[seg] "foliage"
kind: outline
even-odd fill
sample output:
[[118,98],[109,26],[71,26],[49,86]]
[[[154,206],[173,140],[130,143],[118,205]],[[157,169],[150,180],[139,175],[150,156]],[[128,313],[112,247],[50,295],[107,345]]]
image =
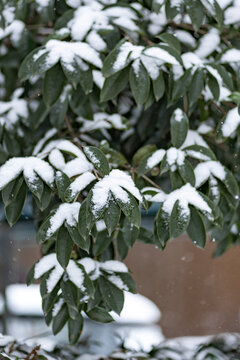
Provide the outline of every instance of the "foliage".
[[[118,259],[123,260],[137,239],[164,249],[169,239],[178,237],[186,231],[196,246],[204,247],[208,231],[217,245],[215,256],[219,255],[232,245],[239,242],[239,173],[240,75],[239,6],[236,1],[184,0],[45,0],[1,0],[0,35],[0,162],[0,188],[7,220],[11,226],[19,219],[27,196],[32,196],[34,217],[38,230],[37,239],[44,256],[29,272],[28,283],[40,277],[44,312],[47,324],[51,323],[55,334],[68,322],[70,343],[75,343],[81,334],[83,323],[82,313],[97,321],[108,322],[112,320],[111,311],[120,313],[124,302],[123,291],[135,292],[136,288],[128,270]],[[155,220],[153,234],[141,226],[141,208],[148,209],[154,201],[160,205]]]
[[[12,360],[55,360],[69,360],[82,360],[87,357],[90,360],[116,360],[120,359],[139,360],[149,359],[166,360],[179,360],[183,359],[188,360],[225,360],[238,359],[240,354],[240,343],[239,334],[225,333],[210,337],[202,342],[200,340],[198,345],[189,344],[189,338],[185,338],[169,340],[165,340],[156,347],[152,349],[148,352],[144,351],[134,351],[126,348],[123,344],[114,352],[106,356],[88,353],[88,354],[82,352],[81,346],[56,345],[51,352],[43,349],[38,345],[30,345],[27,341],[27,344],[14,341],[9,337],[1,337],[0,352],[1,359]],[[187,340],[187,345],[183,342]]]

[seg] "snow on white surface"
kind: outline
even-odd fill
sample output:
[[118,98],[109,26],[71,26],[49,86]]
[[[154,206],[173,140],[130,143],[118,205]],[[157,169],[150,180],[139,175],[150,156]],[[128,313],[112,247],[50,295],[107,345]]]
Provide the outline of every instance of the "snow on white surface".
[[135,185],[132,179],[128,174],[123,171],[115,169],[111,171],[109,175],[106,176],[95,184],[92,190],[93,193],[92,198],[93,209],[93,213],[96,214],[104,208],[108,203],[111,192],[115,198],[120,201],[127,204],[130,200],[128,194],[125,190],[129,191],[137,200],[142,201],[142,197],[138,189]]
[[56,258],[56,254],[49,254],[40,259],[39,262],[37,262],[34,268],[34,278],[36,279],[40,278],[43,274],[47,272],[51,269],[56,266],[57,262]]
[[95,271],[97,264],[97,262],[91,258],[86,257],[80,260],[78,260],[78,263],[84,266],[86,273],[89,274],[94,271]]
[[111,313],[111,314],[115,320],[121,323],[144,324],[153,324],[159,321],[161,317],[161,313],[158,307],[150,300],[144,296],[139,294],[134,294],[127,292],[124,293],[125,299],[124,306],[120,316],[115,313]]
[[67,176],[71,178],[72,177],[81,174],[85,172],[93,169],[93,165],[88,161],[84,159],[84,160],[81,158],[77,158],[68,162],[64,168],[63,171]]
[[220,60],[221,63],[226,63],[239,62],[240,60],[240,50],[238,49],[233,48],[228,50],[222,55],[222,56]]
[[10,343],[14,341],[15,340],[14,337],[13,337],[9,335],[4,335],[0,333],[0,346],[5,346]]
[[125,284],[124,283],[120,277],[116,275],[112,275],[108,277],[108,280],[117,287],[122,290],[128,291],[129,290],[127,285]]
[[53,291],[53,290],[60,280],[62,276],[64,271],[62,267],[61,267],[59,263],[57,263],[55,267],[54,267],[46,281],[47,291],[49,293]]
[[51,165],[55,167],[56,169],[64,171],[65,165],[66,165],[64,156],[63,155],[61,151],[57,149],[53,149],[50,153],[48,159]]
[[207,57],[214,51],[215,51],[220,43],[220,37],[218,29],[212,28],[207,34],[200,38],[199,45],[196,51],[195,52],[196,55],[203,59]]
[[88,185],[96,179],[96,177],[90,172],[86,172],[76,178],[71,184],[69,187],[70,192],[71,190],[71,195],[74,196],[75,196],[79,193]]
[[15,179],[23,172],[24,177],[26,177],[30,183],[34,186],[34,182],[37,180],[38,176],[46,183],[51,186],[54,181],[54,172],[52,167],[48,163],[43,160],[39,159],[35,157],[17,157],[9,160],[3,165],[0,168],[0,188],[1,190],[11,181]]
[[[42,303],[40,293],[39,285],[33,285],[28,286],[24,284],[11,284],[6,287],[6,300],[7,308],[10,314],[21,316],[21,315],[38,316],[42,316],[43,314],[42,307]],[[1,339],[0,342],[1,344]]]
[[223,136],[226,137],[228,137],[232,135],[239,125],[240,123],[240,116],[238,112],[238,108],[236,106],[236,108],[229,110],[227,114],[224,122],[221,128]]
[[154,167],[161,162],[166,152],[166,150],[162,149],[160,149],[156,151],[148,158],[147,163],[147,167],[150,169]]
[[187,52],[183,54],[182,55],[182,59],[184,66],[186,69],[190,68],[194,66],[197,67],[201,67],[203,65],[203,61],[202,60],[199,56],[192,52]]
[[196,46],[196,40],[189,32],[182,30],[175,30],[175,32],[174,33],[177,39],[184,44],[191,47],[191,48],[195,48]]
[[53,216],[50,217],[50,226],[47,231],[46,236],[51,237],[64,223],[65,222],[70,226],[76,226],[78,219],[80,204],[79,202],[75,202],[73,203],[64,203],[59,206]]
[[98,112],[100,113],[95,113],[93,117],[93,120],[89,120],[82,117],[78,117],[76,121],[82,122],[82,126],[80,128],[81,132],[87,132],[96,130],[107,129],[114,128],[120,130],[125,130],[127,127],[123,120],[122,116],[119,114],[110,114],[112,115],[102,112]]
[[193,130],[189,130],[186,138],[184,142],[181,147],[181,149],[183,149],[189,146],[194,145],[199,145],[208,148],[208,146],[204,139],[202,137],[198,132]]
[[98,68],[102,68],[102,62],[98,53],[91,46],[86,43],[82,42],[69,42],[52,39],[47,42],[44,47],[37,52],[34,56],[34,61],[38,60],[43,54],[47,54],[47,58],[45,60],[46,64],[50,67],[56,64],[60,59],[66,67],[68,67],[69,71],[74,71],[72,64],[76,58],[76,55],[78,58],[78,63],[82,68],[83,71],[86,70],[86,64],[79,62],[80,59],[84,60],[89,63],[96,66]]
[[196,166],[194,170],[196,181],[196,187],[200,186],[212,175],[217,178],[221,180],[224,180],[226,176],[226,171],[225,173],[224,167],[220,162],[214,161],[205,161],[207,162],[200,163]]
[[213,127],[208,124],[204,122],[200,124],[197,130],[198,133],[201,134],[207,134],[213,130]]
[[160,33],[165,25],[167,24],[167,21],[166,14],[163,7],[158,14],[154,12],[150,12],[150,13],[148,16],[149,23],[148,28],[149,33],[152,35],[156,35]]
[[148,74],[152,80],[156,80],[159,75],[160,71],[160,68],[163,63],[162,60],[159,59],[154,57],[147,56],[143,54],[141,56],[141,60],[148,73]]

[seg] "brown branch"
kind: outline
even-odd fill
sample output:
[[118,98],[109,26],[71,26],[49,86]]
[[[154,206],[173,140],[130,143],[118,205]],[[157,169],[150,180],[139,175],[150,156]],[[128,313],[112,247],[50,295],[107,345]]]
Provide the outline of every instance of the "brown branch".
[[34,360],[37,358],[38,354],[37,352],[40,350],[40,345],[36,346],[25,358],[25,360],[31,360],[29,359]]

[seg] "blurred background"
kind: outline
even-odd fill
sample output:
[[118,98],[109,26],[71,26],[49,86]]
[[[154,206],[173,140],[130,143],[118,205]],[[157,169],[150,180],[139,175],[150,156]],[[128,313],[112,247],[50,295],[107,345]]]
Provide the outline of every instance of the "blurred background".
[[[240,327],[239,313],[240,307],[240,288],[239,284],[240,274],[240,247],[236,247],[229,250],[221,258],[213,259],[212,255],[215,244],[208,241],[204,251],[195,247],[185,235],[169,243],[163,252],[150,245],[137,243],[130,252],[125,262],[132,272],[140,293],[153,301],[161,310],[162,316],[159,322],[166,337],[174,337],[190,335],[204,335],[239,331]],[[8,284],[25,284],[26,275],[33,263],[39,259],[40,252],[35,240],[35,229],[31,217],[30,206],[25,206],[24,213],[19,222],[11,230],[4,219],[4,211],[0,209],[1,220],[0,225],[0,292],[3,296]],[[0,305],[0,310],[2,321],[7,314],[15,311],[10,307],[5,313]],[[148,216],[143,221],[150,227],[152,223],[152,218]],[[15,297],[21,298],[21,293],[15,293]],[[26,302],[26,312],[28,306]]]

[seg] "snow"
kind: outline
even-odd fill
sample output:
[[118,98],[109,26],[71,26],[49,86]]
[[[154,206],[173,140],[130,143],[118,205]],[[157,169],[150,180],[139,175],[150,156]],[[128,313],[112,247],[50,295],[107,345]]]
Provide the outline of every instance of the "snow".
[[184,164],[185,157],[185,153],[177,148],[172,147],[166,151],[166,160],[169,165],[171,169],[171,171],[175,171],[176,169],[176,165],[181,166]]
[[224,24],[228,26],[228,25],[240,23],[240,8],[235,6],[232,6],[228,8],[224,11]]
[[157,15],[155,12],[150,12],[150,14],[148,16],[149,23],[148,28],[149,33],[154,36],[158,34],[162,31],[164,26],[167,24],[167,20],[165,12],[163,8],[165,7],[163,7]]
[[192,52],[187,52],[183,54],[182,55],[182,60],[185,68],[188,69],[194,66],[197,67],[201,67],[203,64],[203,62],[201,58],[194,53]]
[[70,281],[71,281],[83,292],[86,290],[83,284],[84,284],[84,274],[80,267],[72,260],[70,260],[66,270],[68,274]]
[[64,271],[62,267],[57,263],[53,270],[51,272],[49,276],[46,281],[47,291],[49,293],[51,293],[56,286],[60,280],[62,276]]
[[105,79],[100,71],[96,70],[94,70],[92,71],[93,79],[94,83],[101,89],[102,89]]
[[214,51],[215,51],[220,43],[220,37],[218,29],[212,28],[207,34],[201,37],[197,50],[195,50],[195,54],[201,58],[203,59],[207,57]]
[[46,235],[48,236],[46,237],[51,237],[64,223],[65,222],[70,226],[76,226],[78,219],[79,212],[80,208],[80,203],[77,202],[69,204],[70,203],[64,203],[59,206],[53,216],[50,217],[50,226],[47,231]]
[[89,274],[94,271],[95,271],[96,267],[96,261],[91,258],[86,257],[79,260],[78,259],[78,263],[82,265],[85,269],[86,273]]
[[53,165],[56,169],[64,171],[65,165],[66,165],[64,157],[60,150],[56,149],[53,149],[50,153],[48,159],[52,166]]
[[[80,42],[69,42],[52,39],[45,44],[44,48],[39,50],[34,56],[34,61],[38,60],[43,54],[47,54],[46,62],[49,67],[53,66],[60,60],[67,66],[72,66],[71,64],[73,63],[76,56],[77,56],[95,66],[101,69],[102,65],[102,62],[99,55],[91,46],[86,43]],[[82,69],[85,70],[85,68]]]
[[33,157],[17,157],[9,160],[3,165],[0,168],[0,191],[10,182],[16,179],[23,171],[23,175],[28,179],[28,181],[34,185],[34,183],[37,179],[37,174],[46,183],[51,186],[54,181],[54,172],[52,167],[48,163],[43,160]]
[[66,175],[71,178],[72,177],[81,174],[85,172],[93,169],[93,165],[89,162],[86,160],[81,159],[83,158],[77,158],[72,160],[67,163],[63,170]]
[[85,153],[93,164],[96,166],[97,164],[97,166],[100,165],[100,161],[95,154],[90,148],[86,146],[84,149]]
[[165,50],[157,46],[153,46],[145,49],[143,53],[146,55],[150,57],[154,57],[160,60],[164,63],[167,63],[175,65],[179,65],[179,63],[176,58],[168,53],[167,50]]
[[56,303],[55,304],[52,311],[52,316],[55,317],[61,309],[64,303],[63,298],[60,298],[58,302]]
[[100,220],[96,222],[96,227],[98,232],[100,232],[106,229],[106,225],[104,221],[105,220]]
[[51,269],[56,266],[57,263],[56,254],[54,253],[45,256],[39,260],[36,264],[34,268],[34,278],[37,279],[44,275],[43,274],[47,272]]
[[194,187],[193,187],[188,183],[186,184],[180,188],[171,192],[171,193],[166,195],[166,199],[164,202],[162,209],[165,212],[170,216],[171,213],[173,209],[173,207],[176,201],[179,200],[179,205],[183,208],[183,212],[186,214],[190,213],[189,212],[188,205],[192,205],[204,212],[211,213],[212,211],[205,200],[204,200]]
[[196,41],[194,37],[188,32],[183,30],[175,30],[175,32],[174,33],[177,39],[184,44],[191,47],[191,48],[195,48],[196,46]]
[[53,129],[48,130],[44,136],[45,137],[41,138],[34,148],[33,153],[34,156],[36,156],[40,151],[46,142],[48,140],[54,136],[57,132],[57,129],[55,128],[51,128]]
[[180,122],[184,119],[185,115],[185,114],[182,109],[178,108],[174,111],[173,117],[174,115],[174,120],[178,122]]
[[69,187],[69,189],[71,192],[71,196],[75,196],[74,197],[79,193],[88,185],[97,178],[90,172],[86,172],[76,178],[71,184]]
[[49,6],[51,2],[51,0],[36,0],[37,5],[41,8],[43,8]]
[[228,137],[232,135],[239,125],[240,123],[240,116],[238,112],[238,108],[236,106],[236,108],[229,110],[227,114],[224,122],[221,129],[224,137]]
[[204,161],[208,161],[212,159],[208,156],[202,153],[200,149],[200,151],[190,150],[185,150],[186,155],[187,155],[193,158]]
[[186,138],[184,142],[181,147],[181,149],[183,149],[189,146],[194,145],[199,145],[208,148],[208,146],[204,139],[202,137],[198,132],[193,130],[189,130]]
[[160,71],[160,67],[162,64],[162,60],[144,55],[143,53],[141,56],[141,60],[147,71],[149,75],[152,80],[156,80],[158,78]]
[[213,130],[213,128],[209,125],[206,123],[204,122],[200,124],[197,130],[199,134],[207,134]]
[[4,335],[0,333],[0,346],[5,346],[10,343],[14,342],[15,339],[13,339],[15,338],[9,335]]
[[144,47],[142,46],[136,46],[129,42],[124,42],[119,49],[119,52],[117,57],[113,65],[113,68],[116,72],[122,70],[120,69],[124,68],[126,63],[128,59],[133,60],[137,59],[140,55],[144,49]]
[[43,314],[42,309],[42,303],[40,293],[39,285],[33,285],[27,286],[24,284],[11,284],[6,287],[6,300],[7,308],[10,314],[19,316],[23,315],[34,316],[38,316]]
[[148,158],[147,163],[147,168],[151,169],[152,168],[153,168],[162,161],[163,158],[166,152],[166,150],[162,149],[156,151]]
[[240,50],[233,48],[228,50],[222,55],[221,59],[220,57],[220,62],[223,63],[239,62],[240,60]]
[[106,50],[107,45],[100,35],[95,31],[91,31],[88,35],[86,39],[86,40],[92,47],[98,51],[102,51]]
[[93,120],[89,120],[82,117],[78,117],[76,121],[81,122],[83,123],[80,129],[82,133],[83,132],[87,132],[97,130],[114,128],[120,130],[125,130],[127,127],[123,120],[122,116],[119,114],[110,114],[112,115],[102,112],[98,112],[100,113],[95,113],[93,116]]
[[129,203],[129,198],[128,194],[125,190],[129,191],[137,200],[142,201],[142,197],[139,191],[130,176],[124,172],[116,169],[111,171],[109,175],[106,176],[95,184],[92,190],[93,195],[92,196],[92,200],[93,208],[92,210],[95,215],[100,211],[108,204],[110,193],[114,194],[114,197],[124,203]]
[[12,96],[11,100],[6,102],[2,101],[0,101],[0,115],[3,115],[5,119],[4,119],[7,129],[11,129],[16,123],[18,121],[21,119],[27,119],[29,114],[28,110],[27,101],[24,99],[20,99],[17,97],[21,96],[21,92],[17,92],[22,90],[22,88],[16,90]]
[[108,277],[108,280],[117,287],[121,290],[123,290],[128,291],[129,289],[127,285],[125,284],[124,283],[120,277],[115,275],[112,275]]
[[112,273],[113,272],[117,272],[124,273],[128,272],[128,270],[127,266],[123,263],[119,261],[115,260],[109,260],[105,262],[100,264],[101,269],[108,272]]
[[0,39],[2,39],[8,36],[10,36],[10,38],[14,46],[18,46],[20,41],[22,37],[23,32],[25,28],[25,24],[20,20],[15,20],[12,22],[7,26],[3,29],[4,28],[0,28]]
[[225,173],[224,167],[220,162],[214,161],[209,161],[202,163],[198,164],[194,170],[196,181],[196,185],[194,186],[198,187],[200,186],[212,175],[221,180],[224,180],[226,176],[226,171]]

